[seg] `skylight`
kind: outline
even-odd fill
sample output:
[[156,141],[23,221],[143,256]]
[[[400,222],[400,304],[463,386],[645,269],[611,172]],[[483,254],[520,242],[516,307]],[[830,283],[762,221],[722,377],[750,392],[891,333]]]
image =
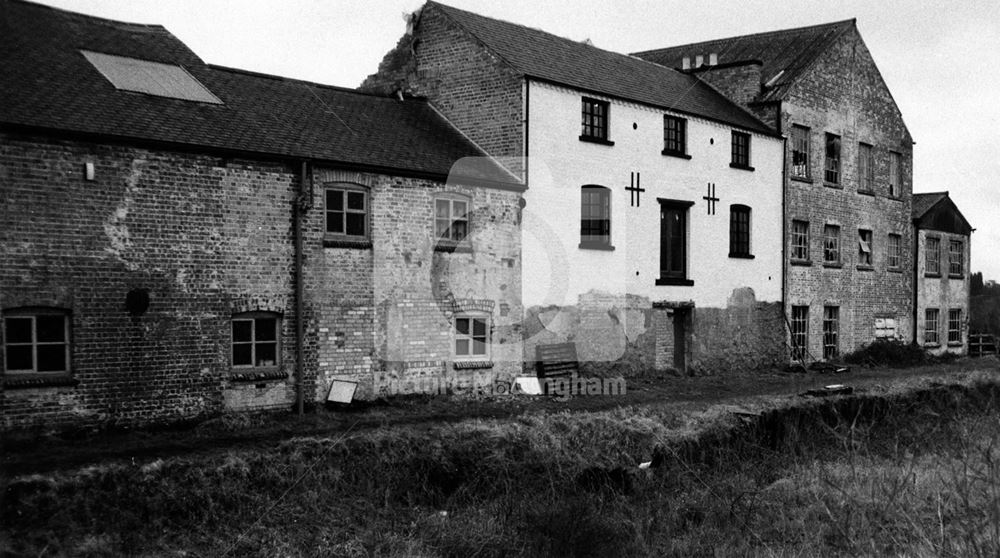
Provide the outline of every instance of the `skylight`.
[[86,59],[118,90],[130,91],[170,98],[216,104],[224,103],[182,67],[174,65],[81,50]]

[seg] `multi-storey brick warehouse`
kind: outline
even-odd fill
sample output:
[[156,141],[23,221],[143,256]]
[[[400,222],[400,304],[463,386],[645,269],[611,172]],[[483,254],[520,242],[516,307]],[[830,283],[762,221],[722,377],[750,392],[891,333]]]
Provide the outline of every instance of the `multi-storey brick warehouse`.
[[787,137],[785,176],[785,307],[796,359],[834,359],[879,337],[912,338],[912,227],[910,220],[912,185],[912,140],[897,107],[852,19],[832,24],[717,40],[635,54],[657,63],[688,70],[745,105]]
[[[2,208],[0,291],[4,372],[0,403],[4,428],[49,425],[139,424],[244,409],[283,407],[324,400],[334,380],[357,382],[358,396],[372,397],[390,384],[415,377],[509,379],[520,370],[519,184],[422,101],[401,100],[205,65],[163,28],[107,21],[9,0],[1,5],[14,33],[3,36],[5,82],[0,112],[0,201]],[[159,83],[123,80],[122,65],[140,65],[148,75],[172,77]]]

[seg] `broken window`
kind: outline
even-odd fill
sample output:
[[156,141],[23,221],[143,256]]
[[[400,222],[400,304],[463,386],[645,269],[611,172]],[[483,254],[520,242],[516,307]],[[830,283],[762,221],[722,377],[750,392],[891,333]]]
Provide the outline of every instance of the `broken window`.
[[454,357],[461,360],[468,359],[478,359],[489,358],[489,330],[490,320],[488,316],[475,316],[463,314],[458,314],[453,318],[454,328]]
[[898,197],[901,195],[902,183],[902,155],[896,152],[890,152],[889,167],[889,197]]
[[840,264],[840,227],[835,225],[824,225],[824,264]]
[[750,246],[750,226],[751,208],[747,206],[734,203],[731,207],[730,232],[730,257],[751,257]]
[[874,163],[873,148],[870,144],[859,143],[858,175],[859,184],[857,189],[861,192],[874,192]]
[[67,311],[59,309],[36,308],[11,310],[4,312],[4,336],[3,340],[5,373],[69,373],[69,338],[70,319]]
[[873,261],[872,254],[873,250],[872,241],[872,231],[863,229],[859,229],[859,236],[858,265],[865,266],[871,266]]
[[960,344],[962,341],[961,331],[962,321],[962,313],[961,309],[950,309],[948,319],[948,344]]
[[344,184],[333,187],[328,187],[325,192],[325,229],[327,236],[331,236],[352,239],[366,239],[368,235],[368,191],[362,187]]
[[686,155],[686,119],[669,115],[664,115],[664,153]]
[[901,236],[897,234],[888,234],[888,240],[887,263],[889,269],[899,269],[901,265]]
[[959,240],[949,240],[949,275],[954,276],[960,276],[963,274],[964,258],[963,242]]
[[924,340],[925,344],[934,345],[939,345],[939,327],[938,323],[939,319],[939,310],[936,309],[929,308],[925,310],[925,317]]
[[839,184],[840,180],[841,150],[841,138],[834,134],[826,133],[825,158],[825,171],[824,178],[827,183],[835,184]]
[[808,306],[792,306],[791,327],[792,359],[803,361],[807,353],[808,341]]
[[585,97],[582,100],[582,126],[581,139],[589,139],[608,140],[608,124],[609,102]]
[[839,306],[824,306],[823,329],[823,356],[824,360],[828,360],[837,358],[839,354]]
[[733,130],[731,144],[731,156],[732,154],[731,166],[750,169],[750,134]]
[[277,313],[263,312],[250,312],[234,315],[232,319],[232,367],[274,367],[278,365],[280,356],[279,347],[280,317]]
[[791,234],[791,248],[790,252],[792,260],[805,261],[809,261],[809,225],[807,221],[793,220]]
[[810,129],[802,126],[794,125],[791,132],[792,146],[792,164],[791,171],[793,177],[804,178],[808,179],[810,176],[809,161],[810,151]]
[[610,207],[611,191],[605,187],[593,185],[582,186],[581,197],[581,248],[609,248],[611,244],[610,227],[611,218]]
[[439,196],[434,200],[435,208],[435,236],[438,241],[445,241],[451,243],[458,243],[466,239],[469,231],[469,200],[461,195],[449,194]]
[[926,237],[925,254],[925,273],[935,275],[940,274],[940,239],[936,237]]

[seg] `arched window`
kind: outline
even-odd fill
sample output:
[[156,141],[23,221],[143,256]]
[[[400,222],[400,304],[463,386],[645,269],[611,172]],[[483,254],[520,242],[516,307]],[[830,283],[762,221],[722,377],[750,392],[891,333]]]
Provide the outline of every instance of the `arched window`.
[[581,191],[581,235],[580,248],[599,249],[611,249],[611,213],[610,209],[611,193],[609,189],[601,186],[593,185],[584,185]]
[[3,332],[4,366],[5,373],[68,373],[70,369],[70,316],[67,310],[55,308],[21,308],[3,311]]
[[750,238],[751,224],[751,208],[745,205],[737,204],[731,205],[730,231],[730,251],[729,256],[735,258],[752,258]]
[[281,318],[279,314],[271,312],[247,312],[234,315],[232,319],[232,367],[237,368],[270,368],[280,366],[280,356]]

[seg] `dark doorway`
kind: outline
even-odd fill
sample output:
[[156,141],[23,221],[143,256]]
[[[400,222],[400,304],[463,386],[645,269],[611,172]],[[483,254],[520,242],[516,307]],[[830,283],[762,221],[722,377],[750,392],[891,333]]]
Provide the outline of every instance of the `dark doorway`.
[[673,367],[680,372],[686,372],[686,329],[687,319],[689,314],[687,309],[682,309],[678,308],[673,310]]

